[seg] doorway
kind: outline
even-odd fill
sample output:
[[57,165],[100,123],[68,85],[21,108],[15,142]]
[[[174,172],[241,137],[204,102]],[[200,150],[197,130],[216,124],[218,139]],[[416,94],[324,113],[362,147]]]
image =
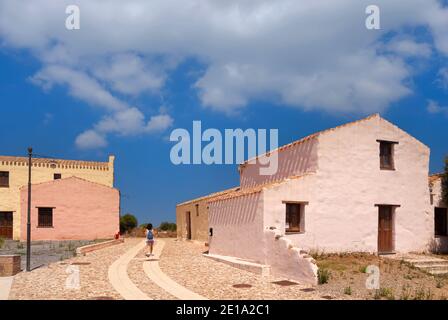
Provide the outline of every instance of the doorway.
[[7,239],[12,239],[13,237],[13,212],[0,212],[0,237]]
[[186,213],[186,231],[187,233],[186,238],[187,240],[191,240],[192,237],[191,232],[191,212],[189,211],[187,212]]
[[393,234],[393,215],[394,207],[390,205],[379,205],[378,234],[378,253],[381,254],[394,253]]

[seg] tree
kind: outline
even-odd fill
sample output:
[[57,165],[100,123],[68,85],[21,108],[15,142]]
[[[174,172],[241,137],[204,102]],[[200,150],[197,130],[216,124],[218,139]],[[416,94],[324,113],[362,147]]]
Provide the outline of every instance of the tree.
[[177,230],[177,226],[176,223],[172,223],[168,222],[165,221],[160,224],[159,229],[162,231],[173,231],[173,232]]
[[445,169],[442,178],[442,195],[443,201],[447,206],[448,204],[448,156],[446,156],[445,159]]
[[123,233],[128,232],[137,227],[138,223],[138,222],[137,218],[133,215],[128,213],[120,217],[120,233]]

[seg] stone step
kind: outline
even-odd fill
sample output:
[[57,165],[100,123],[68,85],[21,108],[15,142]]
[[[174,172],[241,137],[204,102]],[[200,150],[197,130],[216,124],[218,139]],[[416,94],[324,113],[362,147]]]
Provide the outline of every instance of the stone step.
[[444,270],[439,270],[429,271],[430,274],[435,275],[444,275],[448,274],[448,269]]
[[414,259],[416,260],[404,260],[404,261],[413,265],[417,267],[421,265],[425,266],[428,265],[448,265],[448,260],[440,259],[424,259],[418,260]]

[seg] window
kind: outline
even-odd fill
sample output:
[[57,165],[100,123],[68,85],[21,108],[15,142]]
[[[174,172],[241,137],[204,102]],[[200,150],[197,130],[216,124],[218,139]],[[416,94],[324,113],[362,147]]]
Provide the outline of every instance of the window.
[[447,216],[447,208],[435,208],[435,235],[438,236],[447,236],[447,223],[448,225]]
[[55,173],[54,176],[54,180],[57,180],[62,178],[62,175],[59,173]]
[[299,203],[286,203],[286,220],[285,231],[288,232],[302,232],[304,231],[303,224],[303,214],[302,205]]
[[394,164],[394,145],[398,143],[395,142],[385,141],[378,141],[380,144],[380,169],[385,170],[393,170],[395,169]]
[[195,204],[196,216],[199,217],[199,204]]
[[5,171],[0,171],[0,187],[9,187],[9,172]]
[[38,227],[53,227],[53,208],[38,208]]

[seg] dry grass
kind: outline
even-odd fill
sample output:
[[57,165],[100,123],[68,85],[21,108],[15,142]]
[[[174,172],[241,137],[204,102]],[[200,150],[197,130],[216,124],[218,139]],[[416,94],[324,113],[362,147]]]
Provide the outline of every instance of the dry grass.
[[[433,276],[413,267],[403,261],[387,259],[374,255],[361,253],[343,254],[313,254],[320,269],[326,270],[329,274],[327,283],[318,286],[318,290],[325,294],[329,294],[338,298],[342,298],[348,295],[355,299],[373,299],[406,300],[414,299],[419,300],[427,300],[438,299],[445,300],[448,295],[448,277]],[[375,265],[379,267],[380,271],[380,289],[374,290],[366,288],[366,281],[369,275],[366,271],[368,265]]]

